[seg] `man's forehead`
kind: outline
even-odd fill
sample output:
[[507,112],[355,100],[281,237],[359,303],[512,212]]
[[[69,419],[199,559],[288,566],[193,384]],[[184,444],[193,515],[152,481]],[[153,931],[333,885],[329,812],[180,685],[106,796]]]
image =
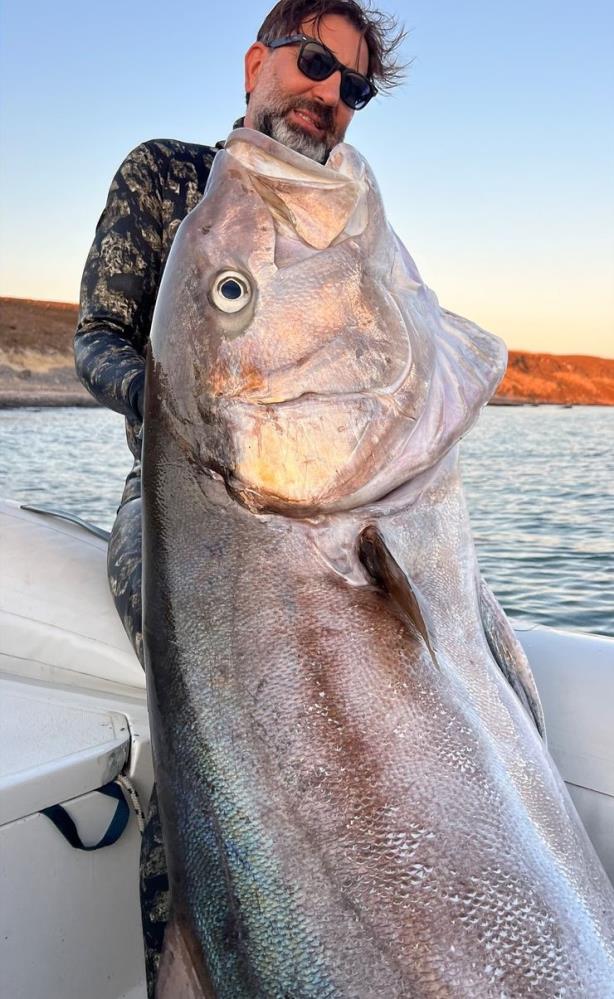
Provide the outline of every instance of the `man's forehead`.
[[364,38],[358,28],[342,15],[331,14],[322,16],[318,22],[316,18],[312,18],[303,22],[300,27],[299,33],[318,39],[329,48],[343,65],[356,69],[365,75],[368,71],[369,57],[368,47]]

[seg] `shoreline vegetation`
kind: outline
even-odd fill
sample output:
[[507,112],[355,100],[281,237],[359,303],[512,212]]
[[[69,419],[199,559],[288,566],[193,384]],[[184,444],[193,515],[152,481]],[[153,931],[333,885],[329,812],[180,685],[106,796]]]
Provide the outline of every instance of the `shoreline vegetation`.
[[[74,304],[0,297],[0,408],[64,406],[98,406],[78,380],[74,370],[72,339],[77,320],[78,306]],[[507,372],[490,405],[557,405],[562,406],[589,405],[614,406],[614,360],[581,355],[558,355],[510,350]]]

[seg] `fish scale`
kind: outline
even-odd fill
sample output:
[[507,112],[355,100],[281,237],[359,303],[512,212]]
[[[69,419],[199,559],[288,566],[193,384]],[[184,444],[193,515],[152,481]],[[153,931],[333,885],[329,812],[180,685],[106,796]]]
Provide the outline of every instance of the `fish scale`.
[[[158,986],[159,997],[389,999],[614,997],[614,896],[540,736],[543,720],[531,672],[496,601],[480,581],[458,470],[458,440],[476,418],[504,372],[505,354],[499,340],[440,307],[386,221],[377,186],[366,163],[352,147],[338,146],[324,168],[251,130],[239,129],[216,159],[204,199],[180,227],[163,277],[152,331],[144,434],[144,635],[156,769],[173,907]],[[362,388],[356,393],[356,369],[335,346],[339,317],[312,281],[329,260],[327,282],[351,308],[373,335],[364,339]],[[240,276],[246,300],[239,310],[225,315],[215,283],[227,271]],[[359,259],[367,281],[344,287],[343,248]],[[399,366],[392,382],[379,347],[388,336]],[[300,368],[320,351],[306,394]],[[288,351],[280,368],[272,345],[286,338]],[[259,398],[263,386],[275,384],[275,399]],[[284,253],[274,253],[278,228]],[[279,308],[288,290],[291,310]]]

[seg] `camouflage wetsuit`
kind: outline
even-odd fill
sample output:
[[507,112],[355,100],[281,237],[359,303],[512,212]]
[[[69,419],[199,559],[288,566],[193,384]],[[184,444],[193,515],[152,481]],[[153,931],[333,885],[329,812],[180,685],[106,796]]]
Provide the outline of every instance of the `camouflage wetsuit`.
[[[127,157],[114,177],[84,270],[81,289],[80,313],[75,338],[75,357],[78,376],[94,397],[102,404],[125,415],[127,439],[135,460],[126,484],[109,544],[108,571],[111,590],[122,621],[142,663],[141,580],[141,483],[140,466],[141,424],[146,350],[154,306],[165,263],[180,222],[201,199],[215,154],[223,143],[210,147],[169,140],[152,140],[137,147]],[[141,898],[149,995],[153,995],[153,982],[157,968],[168,911],[168,881],[154,789],[141,851]]]

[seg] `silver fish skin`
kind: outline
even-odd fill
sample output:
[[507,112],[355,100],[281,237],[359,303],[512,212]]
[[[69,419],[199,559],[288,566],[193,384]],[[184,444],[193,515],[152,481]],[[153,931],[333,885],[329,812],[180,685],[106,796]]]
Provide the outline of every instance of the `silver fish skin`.
[[343,143],[322,167],[251,130],[239,129],[216,158],[205,197],[181,225],[169,258],[156,306],[148,365],[144,449],[144,634],[156,771],[172,892],[172,913],[156,994],[162,999],[248,999],[469,999],[607,999],[614,996],[614,894],[545,746],[541,708],[530,668],[498,604],[479,575],[459,470],[459,443],[502,378],[507,354],[501,340],[441,308],[388,224],[373,173],[357,151]]

